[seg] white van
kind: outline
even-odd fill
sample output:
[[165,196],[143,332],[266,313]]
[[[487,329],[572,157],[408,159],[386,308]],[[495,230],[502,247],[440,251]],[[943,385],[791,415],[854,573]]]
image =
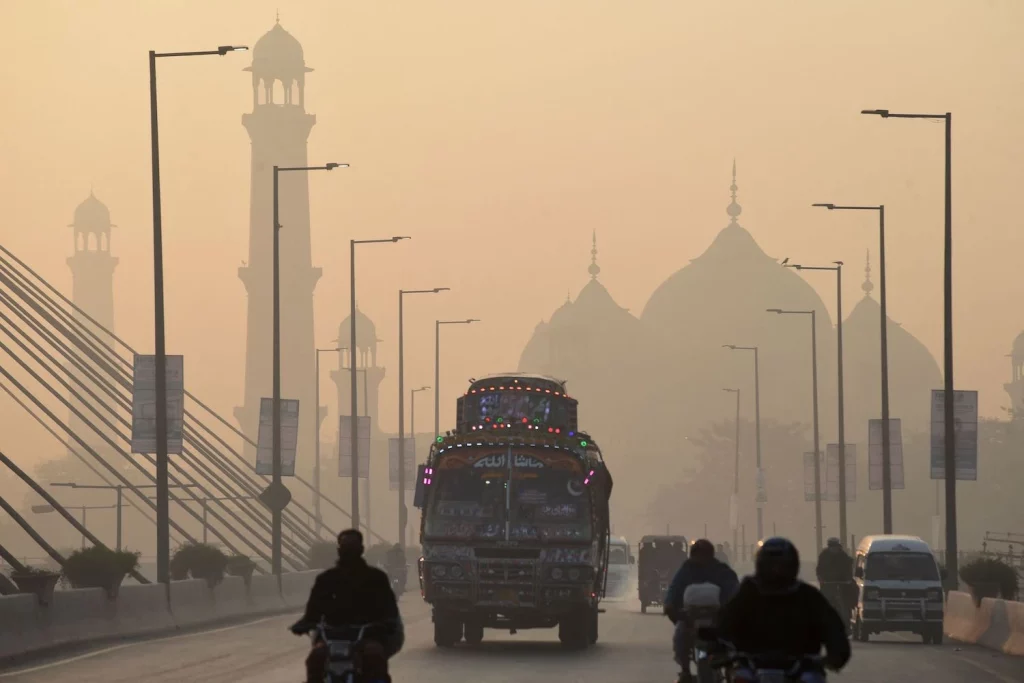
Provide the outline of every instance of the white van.
[[632,567],[635,563],[635,558],[631,553],[630,545],[624,537],[613,537],[610,542],[609,549],[609,559],[605,592],[605,596],[609,598],[618,598],[623,596],[629,588]]
[[855,561],[854,576],[859,589],[859,596],[853,618],[853,636],[862,643],[868,641],[871,634],[883,632],[912,632],[921,635],[925,643],[941,644],[943,635],[944,597],[942,581],[944,571],[940,569],[928,544],[918,537],[893,535],[878,535],[864,538],[858,546]]

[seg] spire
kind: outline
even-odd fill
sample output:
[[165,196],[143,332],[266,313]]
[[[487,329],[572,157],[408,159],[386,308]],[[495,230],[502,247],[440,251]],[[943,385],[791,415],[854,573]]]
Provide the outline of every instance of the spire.
[[275,23],[278,24],[280,23],[280,16],[279,9],[277,9],[275,13]]
[[866,297],[870,295],[874,288],[874,286],[871,280],[870,251],[869,249],[867,252],[867,257],[865,269],[865,280],[861,287],[864,292]]
[[738,187],[736,183],[736,162],[734,158],[732,169],[732,183],[730,187],[731,195],[731,202],[727,208],[727,214],[731,217],[730,225],[738,225],[737,218],[742,212],[742,207],[736,202]]
[[591,252],[592,258],[592,262],[588,269],[588,271],[592,279],[596,280],[597,277],[601,270],[601,269],[597,264],[596,258],[597,254],[596,241],[596,230],[594,230],[592,237],[592,248]]

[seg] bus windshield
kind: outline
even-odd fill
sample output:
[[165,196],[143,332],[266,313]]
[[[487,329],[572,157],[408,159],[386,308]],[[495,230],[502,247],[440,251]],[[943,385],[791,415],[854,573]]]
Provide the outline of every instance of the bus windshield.
[[504,524],[506,517],[506,493],[507,477],[499,473],[480,471],[472,468],[437,471],[434,478],[432,499],[425,530],[427,535],[454,538],[495,538],[504,537]]

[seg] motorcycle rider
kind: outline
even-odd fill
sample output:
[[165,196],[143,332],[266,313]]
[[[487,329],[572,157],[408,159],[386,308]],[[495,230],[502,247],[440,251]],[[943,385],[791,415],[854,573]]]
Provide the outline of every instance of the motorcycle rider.
[[736,592],[739,583],[736,573],[726,564],[715,558],[715,546],[705,538],[694,542],[690,551],[690,556],[678,569],[669,587],[663,602],[663,613],[674,623],[673,650],[676,663],[680,665],[679,681],[687,681],[691,679],[689,668],[691,637],[689,626],[683,618],[684,595],[688,586],[704,583],[710,583],[718,586],[720,593],[720,602],[724,603]]
[[[839,538],[828,538],[827,546],[819,556],[816,571],[817,578],[822,590],[835,606],[839,604],[838,600],[842,601],[842,611],[846,611],[846,605],[850,605],[852,594],[857,590],[853,580],[853,560],[846,552]],[[847,618],[849,614],[842,614],[841,617]]]
[[[818,655],[823,644],[826,650],[825,666],[837,671],[847,663],[852,653],[842,619],[816,588],[799,580],[799,555],[794,545],[785,538],[771,538],[765,541],[757,553],[754,576],[745,578],[736,594],[719,613],[718,633],[722,639],[733,644],[738,651],[752,654],[763,653],[784,654],[795,658]],[[824,671],[804,671],[799,679],[807,683],[823,683]],[[733,674],[737,681],[756,680],[754,672],[738,670]]]
[[[337,627],[354,625],[375,624],[375,628],[366,633],[360,655],[365,680],[375,683],[391,681],[387,671],[387,659],[400,651],[404,641],[404,631],[395,596],[386,573],[368,565],[363,557],[363,536],[357,529],[348,529],[338,534],[338,560],[336,566],[321,573],[316,578],[304,614],[290,629],[295,635],[303,635],[313,630],[322,619],[329,625]],[[318,641],[306,659],[307,683],[322,683],[329,654],[326,644]]]
[[400,591],[405,589],[407,578],[407,560],[405,552],[401,545],[396,543],[387,551],[385,569],[389,576],[396,582]]

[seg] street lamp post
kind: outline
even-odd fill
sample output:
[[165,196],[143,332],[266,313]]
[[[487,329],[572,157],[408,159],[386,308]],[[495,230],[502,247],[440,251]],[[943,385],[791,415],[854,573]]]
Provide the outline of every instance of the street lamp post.
[[[305,172],[321,170],[330,171],[336,168],[347,168],[348,164],[331,163],[320,166],[286,167],[273,166],[273,214],[272,219],[273,241],[272,269],[273,305],[272,341],[273,352],[272,445],[272,486],[275,490],[275,496],[281,492],[282,485],[281,436],[281,361],[280,338],[280,240],[279,235],[281,227],[279,220],[279,175],[283,172]],[[282,516],[284,505],[278,500],[272,504],[272,574],[279,576],[282,572]],[[314,415],[314,422],[316,425],[318,415]],[[318,413],[318,406],[314,406],[314,411]]]
[[[81,513],[81,524],[83,528],[87,528],[87,510],[113,509],[117,508],[120,513],[120,509],[118,505],[86,506],[88,505],[65,505],[64,507],[69,510],[79,510]],[[32,511],[37,514],[45,514],[57,511],[52,505],[44,504],[42,505],[35,505],[31,507]],[[81,548],[85,548],[87,538],[83,532],[81,539]]]
[[760,419],[759,380],[759,347],[753,346],[724,345],[723,347],[736,351],[752,351],[754,355],[754,378],[755,400],[755,425],[756,459],[758,493],[756,497],[757,509],[757,531],[758,539],[763,539],[763,503],[761,494],[764,480],[762,471],[761,448]]
[[405,498],[406,483],[405,478],[405,464],[404,401],[404,296],[411,294],[436,294],[450,289],[446,287],[437,287],[432,289],[412,290],[399,290],[399,327],[398,344],[399,358],[398,381],[398,423],[399,427],[398,438],[398,536],[400,546],[404,548],[406,543],[407,509]]
[[847,543],[847,506],[846,483],[845,434],[844,399],[843,326],[842,299],[842,261],[835,261],[833,266],[816,267],[790,263],[789,267],[799,270],[822,271],[832,271],[836,272],[837,300],[837,348],[838,358],[837,363],[838,439],[838,457],[839,515],[839,537],[845,547]]
[[315,351],[315,390],[316,400],[314,420],[315,436],[315,456],[313,484],[314,492],[314,513],[317,539],[319,540],[322,528],[321,499],[321,471],[320,448],[320,426],[319,411],[320,389],[320,354],[324,352],[340,352],[340,347],[322,349],[318,347]]
[[393,236],[386,239],[356,240],[350,240],[350,336],[349,349],[350,371],[350,390],[351,448],[352,468],[351,472],[352,482],[351,488],[352,506],[351,512],[353,528],[359,529],[360,525],[358,471],[358,395],[356,362],[357,352],[356,327],[356,284],[355,257],[357,245],[366,244],[395,243],[411,238],[407,236]]
[[888,368],[887,315],[885,241],[885,205],[844,206],[827,203],[819,203],[812,206],[825,208],[831,211],[838,210],[863,211],[877,211],[879,216],[880,307],[881,385],[882,455],[883,519],[883,533],[892,534],[892,492],[891,469],[890,418]]
[[821,552],[823,544],[822,539],[821,489],[820,484],[820,456],[819,433],[818,398],[817,363],[816,328],[816,310],[802,311],[796,311],[777,309],[766,309],[769,312],[781,315],[787,314],[796,315],[809,315],[811,323],[812,359],[812,390],[813,412],[814,470],[815,509],[816,525],[816,538],[817,552]]
[[739,491],[740,435],[740,419],[741,389],[736,389],[724,388],[723,392],[734,393],[736,398],[735,437],[735,457],[734,476],[733,499],[730,506],[730,525],[732,526],[733,538],[733,548],[738,549],[738,513]]
[[895,118],[941,120],[945,122],[945,172],[944,195],[944,457],[946,516],[946,558],[947,580],[950,588],[955,588],[958,582],[957,552],[958,548],[956,509],[956,492],[954,392],[952,292],[951,152],[951,132],[952,114],[948,112],[941,114],[909,114],[893,113],[888,110],[862,110],[862,114],[877,115],[883,118]]
[[156,505],[157,525],[157,582],[170,585],[170,537],[167,436],[166,361],[165,336],[161,198],[160,181],[156,62],[157,58],[217,55],[223,56],[230,52],[248,50],[246,46],[219,46],[216,50],[185,52],[161,53],[152,50],[148,52],[149,67],[151,122],[151,147],[153,223],[154,296],[156,421],[156,482],[157,500]]
[[423,386],[419,388],[411,390],[410,395],[410,432],[414,439],[415,437],[415,403],[416,393],[431,389],[431,386]]
[[471,324],[480,321],[477,319],[466,319],[464,320],[435,320],[435,383],[434,387],[435,393],[434,437],[437,438],[440,432],[439,425],[440,398],[439,393],[439,359],[440,329],[442,325],[467,324]]

